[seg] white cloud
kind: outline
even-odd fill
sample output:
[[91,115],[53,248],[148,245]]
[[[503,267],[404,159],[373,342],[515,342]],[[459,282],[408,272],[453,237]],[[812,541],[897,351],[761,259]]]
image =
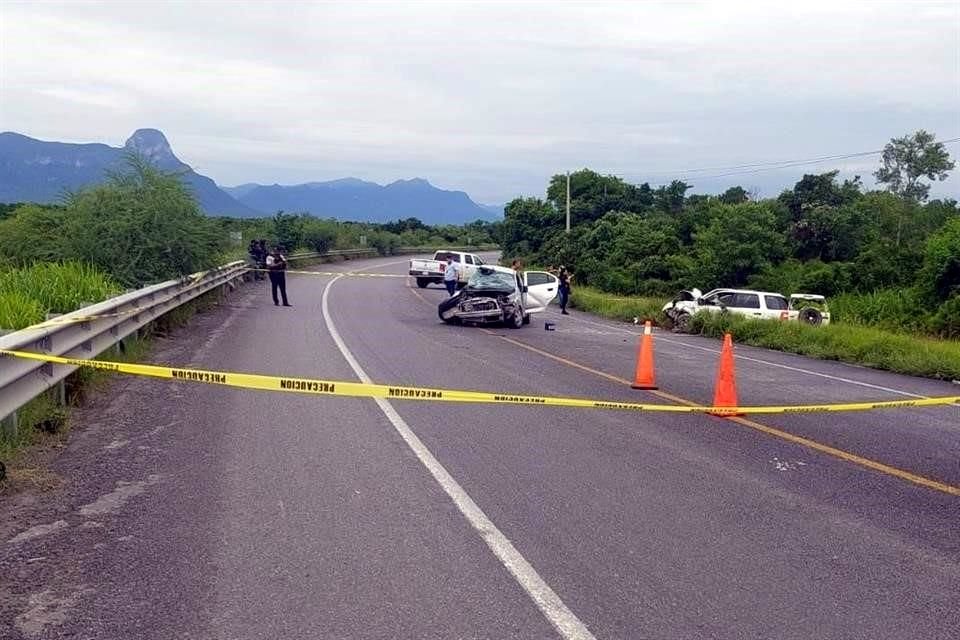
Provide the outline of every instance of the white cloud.
[[[703,2],[699,3],[302,3],[208,2],[62,3],[6,2],[0,6],[0,127],[47,139],[120,143],[138,126],[163,128],[181,157],[223,183],[315,180],[351,174],[384,181],[417,174],[491,202],[522,193],[542,193],[549,174],[578,166],[592,166],[642,179],[664,169],[836,154],[880,147],[888,138],[924,127],[944,137],[960,136],[960,5],[953,3],[806,2],[792,3]],[[944,187],[957,194],[956,179]]]

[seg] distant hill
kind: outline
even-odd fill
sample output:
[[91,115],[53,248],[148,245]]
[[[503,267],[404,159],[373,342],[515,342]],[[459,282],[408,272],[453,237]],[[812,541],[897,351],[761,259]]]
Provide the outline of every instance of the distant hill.
[[502,207],[490,209],[473,202],[465,192],[439,189],[423,179],[400,180],[384,186],[354,178],[345,178],[326,182],[314,182],[291,186],[247,184],[224,189],[248,207],[271,213],[281,209],[287,212],[308,212],[319,217],[332,217],[349,220],[373,222],[384,222],[412,217],[418,218],[426,224],[460,224],[480,219],[491,220],[502,217]]
[[504,216],[505,209],[505,205],[501,204],[500,205],[484,204],[479,205],[488,212],[492,216],[498,219]]
[[124,151],[136,150],[150,159],[160,168],[166,171],[182,172],[182,179],[189,185],[206,214],[240,217],[254,217],[262,214],[241,203],[218,187],[210,178],[197,173],[176,157],[163,133],[154,129],[138,129],[127,141],[123,149],[101,144],[79,144],[43,141],[12,132],[0,133],[0,202],[32,202],[49,203],[59,201],[65,192],[102,182],[107,172],[124,168]]

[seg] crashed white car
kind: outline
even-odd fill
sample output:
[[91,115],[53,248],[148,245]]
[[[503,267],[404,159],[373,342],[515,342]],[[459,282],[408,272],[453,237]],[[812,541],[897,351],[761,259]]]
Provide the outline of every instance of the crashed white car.
[[544,311],[558,292],[558,278],[549,272],[528,271],[520,273],[505,267],[493,265],[482,265],[473,273],[465,287],[439,304],[438,311],[440,319],[449,324],[458,323],[504,323],[513,328],[519,328],[529,323],[531,314]]
[[830,324],[830,314],[823,296],[808,294],[792,294],[789,301],[781,293],[734,289],[714,289],[705,294],[695,288],[680,292],[676,298],[664,306],[662,310],[673,322],[676,329],[680,331],[686,330],[693,315],[702,311],[713,313],[727,312],[757,319],[769,319],[785,321],[798,321],[815,326]]

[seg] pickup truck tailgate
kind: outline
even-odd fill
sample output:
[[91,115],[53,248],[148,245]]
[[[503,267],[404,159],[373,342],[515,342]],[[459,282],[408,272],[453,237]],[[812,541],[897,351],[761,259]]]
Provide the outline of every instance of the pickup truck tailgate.
[[446,263],[433,260],[414,259],[410,261],[409,270],[411,274],[434,275],[443,273],[446,267]]

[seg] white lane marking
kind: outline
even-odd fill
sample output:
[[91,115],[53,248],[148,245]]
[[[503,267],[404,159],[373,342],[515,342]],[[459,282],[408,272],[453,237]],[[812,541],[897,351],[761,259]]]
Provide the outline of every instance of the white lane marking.
[[[375,398],[377,404],[402,438],[447,494],[494,554],[531,598],[543,614],[565,640],[596,640],[592,634],[544,580],[434,456],[387,400]],[[343,356],[360,380],[365,383],[373,382],[349,350],[336,328],[329,313],[328,294],[333,284],[343,276],[336,276],[326,284],[322,297],[322,314],[329,333]]]
[[[736,358],[740,360],[744,360],[819,377],[845,383],[915,398],[924,398],[928,396],[865,382],[791,366],[773,362],[738,354]],[[657,332],[656,341],[679,345],[689,348],[719,354],[720,350],[691,344],[684,342],[663,337],[661,332]],[[592,321],[580,318],[574,318],[578,321],[615,330],[637,336],[642,334],[612,325]]]

